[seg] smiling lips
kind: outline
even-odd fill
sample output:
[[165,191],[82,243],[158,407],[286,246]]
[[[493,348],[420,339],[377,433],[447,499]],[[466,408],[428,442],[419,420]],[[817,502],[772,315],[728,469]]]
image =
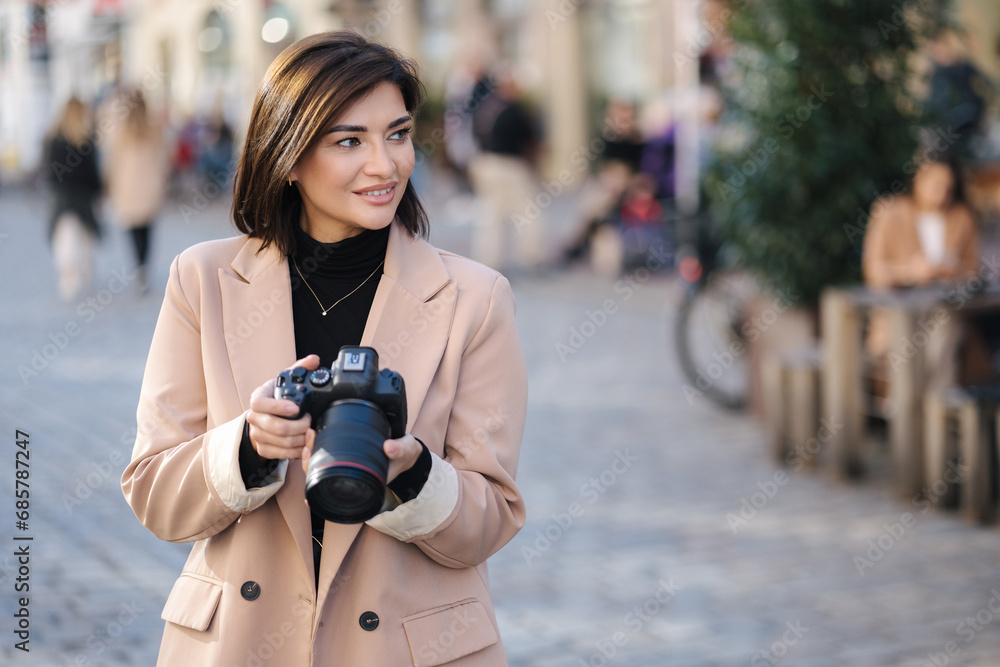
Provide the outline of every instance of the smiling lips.
[[353,193],[369,203],[379,205],[391,203],[393,201],[397,183],[393,182],[388,184],[375,186],[355,191]]

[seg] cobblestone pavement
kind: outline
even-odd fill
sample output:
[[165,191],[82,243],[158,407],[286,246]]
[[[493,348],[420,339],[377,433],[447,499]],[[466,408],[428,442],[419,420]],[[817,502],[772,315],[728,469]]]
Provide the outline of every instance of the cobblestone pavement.
[[[767,457],[765,436],[758,422],[685,399],[668,332],[677,296],[669,278],[617,282],[574,270],[538,278],[514,278],[519,321],[530,369],[530,409],[518,479],[528,502],[529,522],[515,540],[491,560],[491,585],[510,664],[521,667],[773,665],[816,666],[999,665],[1000,655],[1000,533],[895,497],[878,477],[849,487],[820,472],[780,470]],[[93,298],[66,305],[56,299],[51,258],[45,244],[45,203],[35,192],[0,191],[0,304],[2,464],[0,518],[0,664],[54,667],[74,665],[153,665],[161,631],[160,609],[189,548],[159,541],[139,525],[124,501],[117,481],[130,453],[138,388],[169,261],[181,249],[201,239],[229,235],[225,203],[194,197],[167,210],[154,234],[152,292],[140,299],[129,276],[130,259],[123,235],[112,229],[100,250]],[[468,249],[469,198],[455,197],[436,207],[434,241],[461,253]],[[14,528],[15,428],[29,432],[31,504],[27,531]],[[15,650],[18,564],[13,552],[22,544],[30,544],[30,654]]]

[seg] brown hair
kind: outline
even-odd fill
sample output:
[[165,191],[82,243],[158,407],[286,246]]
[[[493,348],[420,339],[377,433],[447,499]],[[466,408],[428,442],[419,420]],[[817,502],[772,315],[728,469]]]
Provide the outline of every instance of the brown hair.
[[122,135],[130,139],[141,140],[154,136],[155,129],[150,116],[144,95],[141,89],[136,88],[123,91],[120,97],[121,103],[127,106],[127,110],[122,129]]
[[91,138],[91,133],[88,121],[88,110],[85,104],[76,96],[72,96],[66,103],[56,126],[54,134],[59,135],[75,148],[82,148]]
[[[302,200],[297,188],[288,186],[289,174],[300,158],[330,123],[385,81],[399,87],[407,112],[414,116],[426,96],[414,63],[387,47],[371,42],[354,31],[331,31],[308,36],[287,47],[268,68],[255,99],[243,150],[236,167],[232,213],[238,231],[263,240],[262,250],[272,243],[286,255],[295,251],[294,229],[300,222]],[[429,220],[409,180],[395,214],[397,219],[411,236],[427,237]]]

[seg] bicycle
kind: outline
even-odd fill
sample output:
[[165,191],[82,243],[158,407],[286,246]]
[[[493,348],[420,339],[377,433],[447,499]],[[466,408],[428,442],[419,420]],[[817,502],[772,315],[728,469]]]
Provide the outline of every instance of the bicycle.
[[[688,224],[688,239],[678,245],[677,274],[684,287],[684,294],[674,325],[674,342],[680,366],[689,383],[683,389],[689,398],[704,396],[721,407],[731,410],[740,410],[746,406],[750,388],[750,377],[748,353],[748,321],[750,305],[758,292],[753,280],[725,257],[721,245],[707,230],[708,222],[703,214],[677,222]],[[678,224],[678,232],[684,228]]]

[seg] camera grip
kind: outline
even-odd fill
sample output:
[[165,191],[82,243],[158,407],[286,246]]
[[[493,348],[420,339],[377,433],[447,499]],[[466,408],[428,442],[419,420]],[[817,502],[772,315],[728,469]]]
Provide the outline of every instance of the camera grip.
[[293,376],[294,371],[303,369],[283,370],[277,377],[273,396],[277,399],[289,400],[296,404],[299,409],[297,413],[292,415],[280,415],[283,419],[296,420],[307,414],[310,393],[297,375]]

